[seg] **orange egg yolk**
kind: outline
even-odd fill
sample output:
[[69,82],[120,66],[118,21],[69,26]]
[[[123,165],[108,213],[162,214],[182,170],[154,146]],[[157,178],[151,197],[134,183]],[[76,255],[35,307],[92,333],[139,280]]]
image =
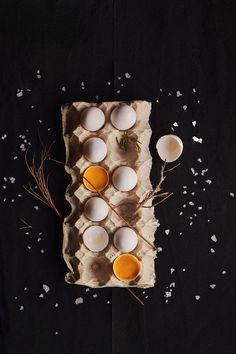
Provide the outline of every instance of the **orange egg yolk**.
[[[106,187],[108,183],[108,179],[109,179],[107,171],[102,167],[100,166],[90,166],[90,167],[86,169],[83,175],[86,178],[83,178],[83,184],[84,184],[86,188],[92,191],[96,191],[96,189],[99,191],[101,191],[106,188]],[[89,183],[90,181],[91,183],[91,184]]]
[[113,269],[115,276],[119,279],[123,281],[129,281],[133,280],[139,275],[141,266],[139,260],[134,256],[130,254],[123,254],[116,258],[116,259],[113,264]]

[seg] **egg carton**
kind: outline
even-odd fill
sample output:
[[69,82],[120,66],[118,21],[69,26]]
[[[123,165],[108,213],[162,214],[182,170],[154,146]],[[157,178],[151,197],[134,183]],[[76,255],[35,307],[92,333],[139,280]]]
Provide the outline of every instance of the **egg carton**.
[[[65,197],[71,206],[71,213],[64,219],[63,228],[64,235],[63,242],[63,257],[70,271],[64,276],[67,283],[83,285],[94,288],[107,287],[131,287],[146,288],[154,286],[155,280],[155,265],[156,251],[140,237],[136,248],[130,253],[138,257],[141,263],[141,273],[135,280],[128,282],[118,280],[113,273],[112,264],[116,257],[122,253],[115,248],[112,241],[114,232],[121,226],[126,226],[122,220],[110,209],[107,218],[100,222],[93,222],[87,219],[83,212],[83,206],[88,198],[98,194],[88,190],[83,184],[81,176],[86,169],[93,164],[84,158],[82,154],[82,144],[87,139],[94,136],[102,138],[107,144],[107,156],[99,165],[105,168],[109,173],[110,183],[102,193],[115,206],[117,211],[150,242],[154,243],[154,235],[159,224],[154,213],[154,208],[141,208],[135,213],[137,203],[147,191],[153,190],[150,180],[150,172],[152,164],[152,159],[149,149],[150,136],[152,132],[149,123],[149,117],[152,103],[145,101],[124,102],[130,105],[136,112],[137,119],[135,125],[128,131],[132,136],[136,136],[141,144],[141,150],[139,154],[132,146],[124,153],[118,145],[116,139],[120,139],[123,133],[115,128],[110,122],[110,114],[115,107],[121,104],[121,102],[106,102],[98,103],[76,102],[62,106],[63,135],[66,149],[66,158],[65,169],[71,177],[71,182],[66,191]],[[83,243],[82,236],[85,229],[92,225],[100,225],[106,229],[109,235],[109,244],[103,251],[96,253],[87,249]],[[114,169],[123,164],[131,167],[137,172],[138,182],[135,188],[128,192],[120,192],[111,184],[111,176]],[[85,108],[94,106],[100,108],[104,113],[106,120],[104,127],[98,131],[92,132],[85,130],[80,123],[80,115]]]

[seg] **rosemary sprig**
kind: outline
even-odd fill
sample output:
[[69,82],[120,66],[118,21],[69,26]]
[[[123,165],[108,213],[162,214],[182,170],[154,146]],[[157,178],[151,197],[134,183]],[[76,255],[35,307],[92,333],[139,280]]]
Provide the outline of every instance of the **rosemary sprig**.
[[138,138],[134,136],[128,135],[127,131],[125,131],[121,137],[119,141],[117,137],[116,136],[116,141],[121,150],[125,151],[126,152],[130,146],[134,147],[137,153],[140,153],[141,149],[140,144],[141,146],[141,142],[138,139]]

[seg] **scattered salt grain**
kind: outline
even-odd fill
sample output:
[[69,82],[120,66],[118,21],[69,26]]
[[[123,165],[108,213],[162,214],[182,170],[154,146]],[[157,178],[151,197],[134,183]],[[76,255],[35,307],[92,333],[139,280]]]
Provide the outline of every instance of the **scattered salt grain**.
[[230,196],[233,197],[236,195],[232,192],[230,192]]
[[46,294],[47,293],[50,291],[50,287],[48,285],[44,284],[42,285],[44,286],[42,286]]
[[211,253],[215,253],[215,251],[212,247],[210,250]]
[[174,127],[178,127],[178,123],[176,122],[174,122],[173,125]]
[[189,205],[194,206],[194,202],[190,201],[189,204]]
[[88,292],[91,290],[88,288],[87,287],[85,291]]
[[44,298],[44,294],[41,293],[39,296],[39,298]]
[[200,299],[200,295],[195,295],[195,299],[198,301]]
[[216,284],[210,284],[210,288],[213,289],[216,287]]
[[157,247],[157,252],[162,252],[162,247]]
[[202,163],[202,162],[201,158],[198,158],[197,161],[201,163]]
[[174,268],[170,268],[170,272],[172,275],[175,270]]
[[66,91],[66,87],[65,86],[61,86],[63,87],[61,88],[64,93]]
[[97,294],[93,294],[93,297],[96,298],[97,298],[98,295]]
[[224,271],[223,269],[222,274],[225,275],[226,273],[225,269]]
[[183,110],[187,110],[187,105],[183,105]]
[[196,89],[194,88],[193,87],[193,92],[196,93]]
[[110,87],[111,83],[109,80],[107,83]]
[[176,95],[177,97],[181,97],[183,95],[180,91],[176,91]]
[[193,141],[198,143],[202,143],[203,139],[201,138],[195,137],[197,136],[193,136],[192,139]]
[[170,231],[169,229],[166,229],[165,232],[166,235],[169,235]]
[[83,298],[81,297],[77,298],[76,297],[75,303],[76,305],[84,303],[83,302]]
[[40,208],[36,205],[35,207],[34,205],[34,209],[38,211],[39,209]]
[[7,134],[5,134],[1,136],[1,140],[5,140],[7,138]]
[[18,90],[18,92],[16,94],[17,97],[22,97],[23,95],[23,90]]
[[12,184],[15,183],[16,178],[14,177],[9,177],[9,179]]
[[22,305],[21,305],[19,310],[21,311],[24,310],[24,306]]
[[120,90],[115,91],[118,93],[116,94],[120,94]]
[[56,302],[54,306],[57,308],[59,306],[58,302],[57,304]]
[[207,184],[211,184],[213,182],[209,179],[205,181]]
[[216,235],[213,235],[212,234],[211,239],[213,242],[217,242],[217,238]]
[[127,72],[125,74],[125,78],[130,79],[131,75]]
[[108,299],[107,304],[110,304],[110,301]]
[[196,124],[196,121],[192,121],[192,124],[195,128]]

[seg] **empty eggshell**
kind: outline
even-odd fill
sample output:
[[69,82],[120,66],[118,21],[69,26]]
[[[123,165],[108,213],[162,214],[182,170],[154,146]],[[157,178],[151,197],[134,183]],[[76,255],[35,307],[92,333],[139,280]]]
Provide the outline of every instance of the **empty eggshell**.
[[80,120],[81,124],[86,130],[91,131],[96,131],[102,128],[105,123],[105,116],[102,110],[96,107],[89,107],[91,108],[87,108],[82,112]]
[[177,136],[172,134],[168,134],[170,135],[165,135],[159,138],[158,142],[157,140],[156,148],[159,155],[162,160],[168,162],[172,162],[178,159],[182,153],[183,149],[183,143],[181,139]]
[[94,252],[98,252],[101,251],[107,247],[109,241],[109,237],[107,232],[103,227],[94,225],[86,229],[83,234],[83,241],[86,247],[90,250]]
[[134,230],[128,227],[121,227],[115,232],[113,240],[115,246],[119,251],[124,252],[130,252],[134,250],[137,245],[138,241],[138,239],[137,235]]
[[83,145],[83,154],[86,159],[92,162],[99,162],[103,160],[106,156],[107,152],[107,147],[104,141],[100,138],[96,137],[92,137],[92,138],[87,139]]
[[132,190],[136,185],[137,183],[137,175],[135,171],[130,167],[126,166],[121,166],[117,168],[116,168],[114,172],[113,171],[112,180],[114,187],[120,191],[124,191],[124,192]]
[[120,130],[127,130],[129,129],[135,124],[136,120],[136,113],[134,109],[130,106],[126,104],[121,104],[114,109],[111,114],[111,122],[114,127]]
[[84,212],[87,218],[91,220],[92,221],[97,222],[103,220],[107,217],[109,209],[107,204],[102,198],[98,197],[91,197],[91,198],[87,200],[84,206]]

